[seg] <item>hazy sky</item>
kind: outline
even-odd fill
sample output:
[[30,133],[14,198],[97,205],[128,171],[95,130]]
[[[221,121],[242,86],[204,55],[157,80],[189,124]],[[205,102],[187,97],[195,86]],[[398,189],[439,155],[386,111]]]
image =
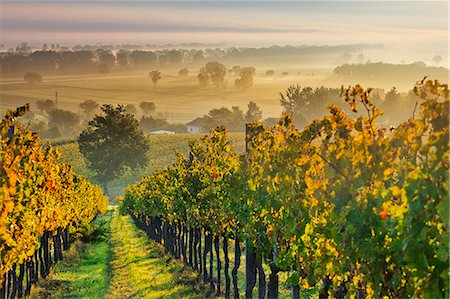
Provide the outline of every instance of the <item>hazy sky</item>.
[[319,44],[382,43],[394,46],[417,45],[446,52],[448,48],[448,1],[414,1],[292,1],[288,2],[272,1],[196,1],[167,1],[163,2],[149,1],[0,1],[1,5],[1,42],[8,46],[13,46],[24,40],[33,45],[58,42],[62,45],[72,46],[78,44],[124,44],[128,43],[145,44],[184,43],[194,42],[207,43],[223,43],[231,45],[257,46],[278,44],[282,45]]

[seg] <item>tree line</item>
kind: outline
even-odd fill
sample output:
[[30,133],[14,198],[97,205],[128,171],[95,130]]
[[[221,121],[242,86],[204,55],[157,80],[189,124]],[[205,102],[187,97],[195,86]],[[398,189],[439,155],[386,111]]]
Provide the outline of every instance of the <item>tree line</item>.
[[336,67],[333,71],[335,75],[340,76],[362,78],[390,78],[392,77],[401,78],[408,81],[413,80],[419,76],[426,74],[431,77],[436,78],[442,78],[442,80],[448,76],[448,71],[445,67],[428,66],[423,62],[416,62],[408,64],[397,64],[378,62],[374,63],[369,62],[362,64],[344,64]]
[[359,51],[371,47],[366,45],[330,46],[275,46],[264,48],[238,48],[184,49],[168,49],[156,50],[132,49],[109,47],[75,47],[71,50],[67,48],[57,46],[51,47],[44,47],[40,50],[33,51],[25,42],[15,49],[0,53],[0,73],[16,75],[31,71],[37,71],[45,74],[58,72],[63,73],[98,72],[100,67],[105,68],[119,67],[136,68],[176,66],[181,64],[202,63],[206,60],[235,61],[244,61],[257,58],[262,60],[275,57],[305,56],[322,54],[327,55],[335,53]]

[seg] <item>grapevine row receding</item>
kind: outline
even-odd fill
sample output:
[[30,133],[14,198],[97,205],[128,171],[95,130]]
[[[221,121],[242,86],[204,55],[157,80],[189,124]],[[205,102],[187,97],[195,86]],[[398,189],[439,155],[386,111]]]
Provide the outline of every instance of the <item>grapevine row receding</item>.
[[15,120],[27,112],[30,106],[26,105],[14,111],[9,111],[1,121],[0,144],[0,245],[0,298],[7,298],[21,297],[30,293],[31,285],[38,280],[39,275],[43,278],[47,276],[52,263],[62,259],[62,250],[67,249],[69,245],[69,229],[72,233],[79,227],[92,221],[97,214],[106,212],[107,204],[107,199],[99,187],[90,183],[87,179],[74,173],[70,165],[58,162],[59,155],[55,149],[39,145],[39,137],[26,129]]
[[[173,166],[146,177],[126,190],[122,204],[123,211],[130,213],[152,238],[164,243],[167,250],[203,274],[205,280],[219,293],[223,290],[221,272],[225,278],[225,298],[230,297],[228,241],[235,239],[235,263],[232,273],[234,295],[238,297],[237,271],[240,259],[240,242],[245,244],[246,258],[246,297],[250,297],[258,276],[260,298],[278,296],[278,273],[285,270],[294,298],[299,298],[299,289],[317,288],[321,299],[329,296],[366,298],[377,297],[401,298],[414,297],[439,298],[448,296],[449,267],[448,231],[449,109],[448,86],[424,79],[416,84],[415,92],[422,99],[417,106],[417,115],[390,130],[377,127],[376,119],[381,113],[370,100],[370,89],[365,90],[358,85],[341,91],[354,113],[360,107],[365,114],[352,119],[337,106],[329,107],[330,115],[314,121],[301,131],[295,129],[289,116],[283,116],[278,124],[270,128],[259,122],[249,124],[247,132],[247,152],[243,157],[232,151],[224,128],[217,128],[199,142],[190,143],[191,154],[188,158],[181,156]],[[220,239],[223,243],[225,270],[221,271]],[[263,263],[269,264],[271,271],[267,286]],[[215,250],[217,275],[213,274],[213,258]],[[206,263],[208,253],[210,257],[209,271]]]

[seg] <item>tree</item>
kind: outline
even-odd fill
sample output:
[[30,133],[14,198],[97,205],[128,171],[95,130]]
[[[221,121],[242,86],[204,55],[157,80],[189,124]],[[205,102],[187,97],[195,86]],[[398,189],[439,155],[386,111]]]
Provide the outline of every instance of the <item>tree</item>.
[[361,54],[358,54],[357,59],[359,64],[363,64],[362,63],[365,59],[365,57],[363,53],[359,53]]
[[255,68],[253,67],[242,67],[244,68],[240,68],[239,73],[240,78],[235,80],[235,88],[240,89],[244,90],[249,88],[253,86],[253,79],[255,72]]
[[59,129],[65,135],[71,135],[78,126],[80,122],[79,117],[76,113],[70,111],[59,109],[53,109],[49,114],[49,127],[55,127]]
[[95,60],[101,65],[102,64],[104,64],[110,67],[114,66],[116,59],[116,58],[114,55],[110,50],[107,50],[99,48],[94,51]]
[[230,131],[243,131],[245,128],[244,123],[245,125],[244,115],[243,111],[237,106],[233,106],[231,110],[225,107],[212,109],[208,114],[204,116],[204,129],[209,130],[218,126],[224,126]]
[[90,100],[85,100],[85,101],[79,104],[79,106],[83,111],[84,113],[90,117],[96,109],[97,110],[100,106],[100,104],[93,100],[92,100],[88,99]]
[[441,62],[442,58],[440,55],[435,55],[432,60],[437,65]]
[[343,53],[339,56],[339,60],[340,60],[345,63],[349,61],[352,57],[352,54],[345,52],[347,53]]
[[395,125],[399,123],[403,118],[411,116],[414,103],[408,103],[413,106],[408,107],[406,102],[398,91],[396,87],[392,87],[392,89],[387,92],[385,96],[384,101],[381,105],[381,109],[385,112],[380,119],[386,122],[390,125]]
[[181,51],[174,49],[173,49],[169,51],[168,50],[167,55],[168,59],[170,63],[174,65],[181,64],[183,59],[183,54]]
[[27,72],[24,76],[24,81],[26,81],[30,84],[42,83],[42,76],[39,74],[35,72]]
[[79,135],[78,140],[80,151],[89,163],[89,167],[96,172],[96,179],[103,187],[106,193],[110,182],[119,177],[126,169],[139,167],[147,162],[146,158],[146,154],[149,148],[148,142],[139,126],[138,122],[132,114],[126,112],[120,105],[115,108],[111,105],[103,105],[101,109],[103,113],[94,117],[89,123],[88,128]]
[[131,64],[138,67],[147,65],[152,64],[156,62],[157,57],[155,53],[151,51],[146,51],[136,50],[128,54],[130,64]]
[[226,66],[221,63],[215,61],[213,62],[209,62],[205,65],[205,69],[211,81],[217,88],[225,86],[224,85],[224,78],[226,74]]
[[134,115],[138,114],[137,113],[137,109],[135,105],[131,104],[127,104],[124,108],[125,111]]
[[202,50],[197,50],[193,56],[193,61],[196,62],[200,62],[204,60],[205,58],[205,57]]
[[206,87],[209,81],[209,77],[205,67],[202,67],[200,70],[198,75],[197,76],[199,83],[202,87]]
[[156,70],[151,71],[148,75],[151,79],[154,85],[154,90],[156,87],[156,85],[158,81],[162,78],[160,72]]
[[288,87],[285,91],[280,93],[280,101],[281,105],[284,109],[284,112],[293,116],[296,126],[301,127],[307,124],[306,115],[310,119],[322,116],[322,112],[329,102],[331,100],[338,98],[339,94],[339,90],[335,88],[328,88],[322,87],[314,89],[310,87],[306,87],[302,88],[297,84]]
[[129,59],[130,53],[126,50],[120,49],[116,54],[116,59],[118,64],[122,67],[123,67],[129,64]]
[[229,68],[228,72],[231,74],[231,73],[235,75],[239,75],[240,71],[241,71],[241,67],[238,65],[233,66],[230,70]]
[[156,109],[156,107],[154,103],[152,102],[146,102],[144,101],[140,103],[139,106],[141,109],[143,113],[143,114],[148,115],[153,113]]
[[210,81],[217,87],[215,88],[223,87],[224,85],[224,79],[227,72],[226,66],[221,63],[217,62],[209,62],[205,65],[206,66],[201,68],[197,77],[201,86],[205,87],[209,82]]
[[37,108],[42,112],[40,113],[44,113],[44,112],[48,114],[54,109],[55,109],[55,102],[52,100],[40,100],[36,102],[36,104]]
[[273,76],[275,74],[274,70],[267,70],[265,74],[267,75],[265,76]]
[[249,123],[249,122],[256,121],[260,120],[262,117],[262,112],[259,107],[252,101],[248,103],[248,109],[245,115],[245,121]]
[[189,70],[186,68],[181,69],[178,73],[178,76],[183,77],[185,77],[189,75]]

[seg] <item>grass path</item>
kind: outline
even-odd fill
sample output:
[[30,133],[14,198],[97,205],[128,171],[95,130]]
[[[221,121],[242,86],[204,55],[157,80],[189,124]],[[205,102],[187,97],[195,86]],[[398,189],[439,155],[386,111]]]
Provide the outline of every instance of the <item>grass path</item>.
[[135,226],[130,217],[120,215],[117,208],[111,208],[107,215],[100,217],[110,225],[109,241],[90,243],[74,242],[69,250],[64,253],[64,260],[53,266],[49,275],[45,280],[40,279],[37,286],[33,287],[30,298],[36,299],[47,298],[74,298],[99,299],[132,298],[206,298],[202,285],[198,281],[197,275],[190,270],[183,267],[181,262],[164,255],[162,246],[149,240],[147,236]]
[[[37,286],[33,287],[30,298],[84,298],[88,299],[99,298],[104,298],[109,282],[109,267],[110,249],[107,241],[92,243],[84,243],[78,240],[71,245],[70,250],[63,252],[64,260],[60,262],[52,267],[49,275],[45,280],[40,279]],[[108,222],[111,216],[111,212],[100,218]]]
[[134,225],[130,217],[119,215],[117,208],[113,212],[111,222],[111,275],[109,288],[107,292],[107,298],[205,298],[205,294],[200,291],[197,283],[196,274],[184,269],[181,263],[163,254],[158,244],[148,240],[147,236]]

